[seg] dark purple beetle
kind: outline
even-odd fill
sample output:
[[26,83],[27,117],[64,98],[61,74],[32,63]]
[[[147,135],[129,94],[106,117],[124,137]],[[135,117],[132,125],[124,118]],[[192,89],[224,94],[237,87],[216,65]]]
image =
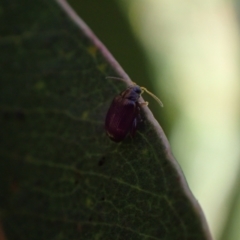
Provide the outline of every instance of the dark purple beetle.
[[[138,122],[140,118],[140,106],[148,105],[148,102],[139,102],[139,99],[142,93],[145,91],[149,94],[156,100],[157,100],[160,105],[163,106],[161,101],[154,95],[145,88],[137,85],[129,86],[129,87],[114,98],[108,111],[106,116],[105,123],[105,127],[107,134],[112,141],[119,142],[125,138],[128,133],[132,136],[135,134]],[[109,78],[118,79],[123,80],[115,77],[107,77]]]

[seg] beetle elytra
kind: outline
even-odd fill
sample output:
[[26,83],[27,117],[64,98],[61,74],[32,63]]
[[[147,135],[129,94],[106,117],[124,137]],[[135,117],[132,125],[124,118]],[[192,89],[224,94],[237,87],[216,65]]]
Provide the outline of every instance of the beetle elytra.
[[[107,113],[105,121],[105,126],[106,132],[109,137],[112,141],[118,142],[122,141],[129,133],[132,137],[135,134],[138,122],[140,118],[140,107],[144,105],[148,105],[148,102],[139,102],[139,98],[144,91],[150,95],[162,106],[163,106],[162,102],[153,94],[146,89],[146,88],[135,85],[130,86],[125,90],[115,97],[112,102]],[[115,77],[106,77],[109,78],[123,80],[123,79]]]

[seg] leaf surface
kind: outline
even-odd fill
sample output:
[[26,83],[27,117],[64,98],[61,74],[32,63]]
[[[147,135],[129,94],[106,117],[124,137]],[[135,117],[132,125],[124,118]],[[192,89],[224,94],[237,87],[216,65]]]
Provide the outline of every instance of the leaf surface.
[[0,122],[1,126],[0,151],[0,215],[7,239],[108,239],[150,239],[210,239],[208,229],[198,205],[192,196],[178,167],[172,156],[164,134],[146,107],[141,113],[143,120],[139,125],[136,135],[133,139],[129,137],[119,144],[110,141],[106,135],[104,128],[105,115],[114,96],[127,87],[122,81],[105,80],[106,76],[124,76],[124,72],[99,41],[79,18],[72,21],[56,2],[48,0],[23,1],[13,0],[2,0],[0,4],[0,45]]

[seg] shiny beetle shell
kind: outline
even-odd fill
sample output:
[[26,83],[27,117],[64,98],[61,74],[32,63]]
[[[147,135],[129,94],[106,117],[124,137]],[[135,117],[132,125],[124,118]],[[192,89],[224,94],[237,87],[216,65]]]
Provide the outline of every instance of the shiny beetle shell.
[[129,133],[132,137],[136,130],[137,125],[139,117],[140,109],[141,104],[138,101],[141,95],[142,91],[141,87],[137,85],[129,87],[114,98],[108,111],[106,116],[105,123],[105,127],[107,134],[111,140],[118,142],[122,141]]

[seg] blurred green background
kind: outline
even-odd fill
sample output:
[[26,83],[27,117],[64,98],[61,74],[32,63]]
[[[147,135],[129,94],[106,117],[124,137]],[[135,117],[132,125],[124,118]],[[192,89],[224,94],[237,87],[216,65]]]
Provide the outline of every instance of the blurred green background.
[[202,207],[214,238],[218,240],[240,240],[240,133],[240,113],[239,102],[240,98],[239,63],[240,42],[239,33],[239,2],[213,0],[179,1],[163,0],[100,0],[69,0],[69,2],[81,17],[90,27],[106,46],[128,74],[133,81],[142,86],[146,87],[160,98],[164,104],[164,108],[160,108],[155,102],[145,95],[144,96],[150,103],[150,107],[169,139],[173,153],[181,166],[191,189]]

